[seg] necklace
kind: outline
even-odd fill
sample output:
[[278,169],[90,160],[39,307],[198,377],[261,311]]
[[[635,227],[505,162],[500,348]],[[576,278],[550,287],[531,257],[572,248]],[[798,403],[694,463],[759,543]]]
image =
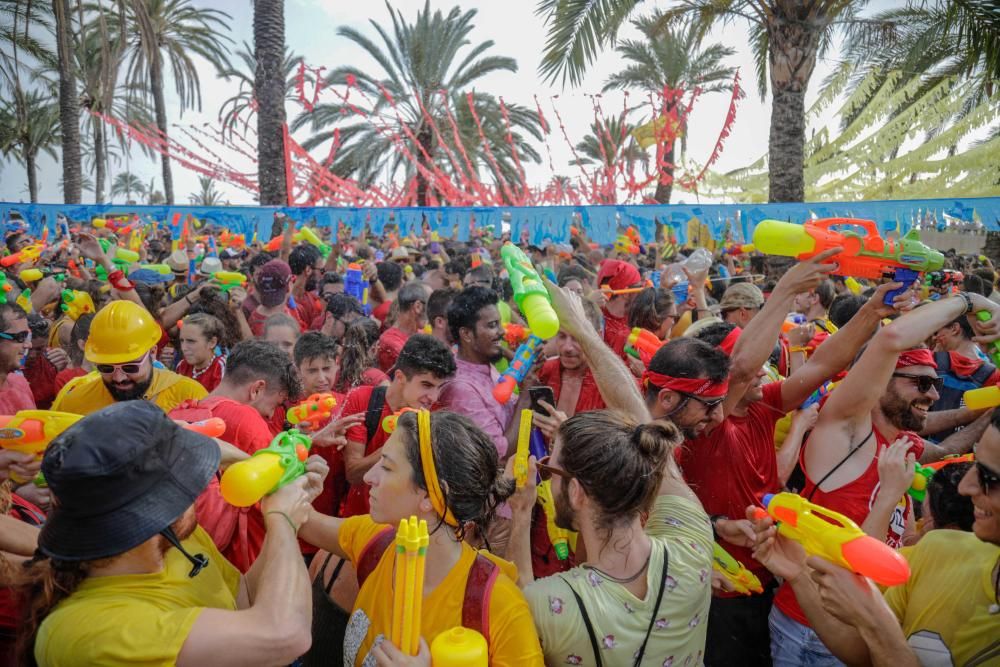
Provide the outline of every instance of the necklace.
[[595,566],[586,563],[582,565],[586,569],[592,570],[599,574],[603,577],[613,582],[621,584],[627,584],[634,581],[645,571],[649,564],[652,553],[652,547],[644,563],[636,573],[626,578],[619,578],[609,574],[600,569]]

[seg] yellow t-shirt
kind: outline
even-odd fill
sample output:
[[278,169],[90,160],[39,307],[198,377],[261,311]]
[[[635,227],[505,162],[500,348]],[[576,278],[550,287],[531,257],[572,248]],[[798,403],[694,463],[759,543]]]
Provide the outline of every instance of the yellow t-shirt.
[[[542,654],[527,603],[515,583],[516,569],[512,564],[482,552],[502,568],[490,594],[489,615],[489,662],[492,667],[542,666]],[[374,644],[390,634],[393,598],[394,551],[391,546],[383,554],[378,564],[361,587],[346,631],[344,643],[344,664],[366,665],[374,661],[368,656]],[[468,573],[478,552],[463,542],[461,557],[439,585],[424,597],[422,604],[421,635],[430,646],[437,635],[461,624],[463,604]],[[367,515],[350,517],[342,523],[339,534],[339,544],[352,562],[356,562],[367,544],[387,526],[377,524]]]
[[[591,642],[573,591],[580,595],[592,624],[601,653],[602,664],[608,667],[631,667],[645,637],[652,614],[656,616],[643,657],[642,666],[702,664],[711,596],[712,532],[708,517],[699,505],[678,496],[659,496],[646,524],[646,532],[652,538],[653,548],[646,574],[647,588],[645,599],[639,599],[623,586],[602,577],[593,570],[578,566],[565,573],[537,580],[525,588],[524,592],[532,612],[548,665],[596,665]],[[663,571],[664,547],[669,552],[669,559],[663,597],[657,611],[654,607]]]
[[[96,370],[88,374],[74,379],[67,383],[54,400],[51,410],[87,415],[114,404],[115,400],[106,387],[100,375]],[[154,403],[168,413],[187,399],[198,400],[208,395],[206,389],[198,382],[170,371],[154,368],[152,382],[142,398]]]
[[929,532],[914,546],[900,549],[912,568],[908,583],[887,589],[883,596],[899,620],[909,645],[923,665],[1000,665],[1000,614],[989,614],[990,605],[997,604],[991,575],[1000,557],[1000,547],[980,540],[970,532],[941,529]]
[[80,665],[144,665],[148,667],[173,665],[195,621],[204,608],[235,609],[241,575],[218,551],[207,534],[200,527],[182,543],[189,552],[206,554],[210,564],[195,577],[190,579],[191,563],[175,548],[166,553],[164,570],[151,574],[113,576],[85,579],[71,596],[60,602],[41,624],[34,648],[35,657],[40,667],[76,667]]

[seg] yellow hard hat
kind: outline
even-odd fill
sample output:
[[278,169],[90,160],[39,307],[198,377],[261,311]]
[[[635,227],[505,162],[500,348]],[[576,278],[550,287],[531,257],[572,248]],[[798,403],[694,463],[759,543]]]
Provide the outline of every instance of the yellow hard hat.
[[149,312],[132,301],[116,300],[105,306],[95,315],[85,347],[85,357],[89,362],[97,364],[118,364],[137,360],[158,343],[162,335],[160,326]]

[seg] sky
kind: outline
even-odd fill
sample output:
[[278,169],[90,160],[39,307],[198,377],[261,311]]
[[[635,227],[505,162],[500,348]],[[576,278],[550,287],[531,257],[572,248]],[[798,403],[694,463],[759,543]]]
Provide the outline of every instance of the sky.
[[[536,94],[553,131],[547,140],[555,170],[550,169],[544,145],[537,147],[544,159],[541,165],[526,164],[527,183],[534,185],[546,183],[554,173],[573,176],[579,172],[568,164],[572,158],[570,147],[559,131],[553,113],[553,104],[562,116],[570,141],[575,144],[587,134],[594,115],[591,95],[599,92],[608,75],[622,68],[623,60],[610,48],[591,65],[582,83],[571,90],[543,82],[537,72],[547,32],[542,17],[535,15],[536,0],[431,0],[430,6],[446,13],[456,4],[464,10],[476,9],[472,43],[493,39],[495,45],[489,53],[516,58],[519,71],[491,74],[479,80],[476,87],[533,109]],[[332,68],[348,63],[372,71],[378,66],[358,47],[335,32],[342,26],[351,26],[378,41],[370,20],[390,26],[389,12],[384,2],[356,2],[349,0],[285,0],[286,42],[310,66]],[[718,42],[737,50],[727,64],[738,67],[746,96],[738,106],[735,124],[714,170],[725,171],[748,165],[766,153],[770,111],[770,96],[760,98],[745,23],[718,26],[705,41]],[[181,125],[218,125],[219,110],[226,99],[238,92],[238,83],[218,78],[213,67],[198,60],[203,109],[181,113],[169,73],[166,84],[169,122]],[[727,92],[701,96],[692,113],[688,141],[688,157],[701,164],[710,156],[728,110],[731,96]],[[244,42],[252,43],[252,9],[251,0],[191,0],[195,6],[214,8],[228,13],[232,53]],[[24,167],[11,161],[0,165],[0,201],[26,201],[28,197]],[[39,162],[40,202],[61,202],[61,168],[56,161],[44,155]],[[159,164],[134,149],[128,163],[112,164],[109,184],[115,173],[129,169],[147,182],[154,177],[157,189],[162,190]],[[173,164],[176,204],[187,203],[189,194],[198,191],[198,174]],[[822,81],[837,65],[835,51],[817,64],[807,95],[806,108],[816,99]],[[253,204],[252,195],[221,182],[217,187],[231,204]],[[424,3],[417,0],[396,0],[391,4],[412,21]],[[612,92],[601,96],[601,106],[608,116],[622,108],[622,93]],[[694,203],[698,198],[691,193],[676,192],[673,203]],[[626,26],[619,38],[630,38],[638,33],[632,26]],[[641,3],[640,9],[669,6],[671,2]],[[297,104],[288,103],[289,120],[301,112]],[[868,11],[889,7],[890,2],[873,2]],[[309,136],[308,130],[295,134],[299,143]],[[93,194],[84,192],[84,203],[93,202]],[[325,150],[315,152],[325,158]]]

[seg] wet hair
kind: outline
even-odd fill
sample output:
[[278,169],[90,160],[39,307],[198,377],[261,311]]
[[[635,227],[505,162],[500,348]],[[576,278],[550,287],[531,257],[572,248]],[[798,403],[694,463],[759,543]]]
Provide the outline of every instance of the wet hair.
[[89,336],[91,325],[95,316],[95,313],[86,313],[79,316],[75,322],[71,332],[68,347],[68,354],[74,366],[78,367],[82,366],[84,359],[84,352],[80,347],[78,343],[83,341],[85,343]]
[[404,273],[402,267],[397,263],[389,261],[378,262],[376,266],[378,278],[384,288],[388,292],[397,291],[402,283]]
[[651,287],[643,290],[635,295],[628,312],[628,324],[631,329],[637,327],[656,332],[665,320],[665,316],[675,301],[672,292],[664,289]]
[[219,290],[211,286],[207,286],[202,288],[188,310],[188,315],[193,315],[199,313],[206,313],[215,317],[222,325],[222,334],[219,339],[219,345],[224,349],[231,349],[242,339],[241,328],[238,320]]
[[334,390],[341,393],[346,393],[351,389],[360,384],[365,371],[370,368],[377,367],[374,348],[379,338],[379,326],[378,322],[369,318],[360,318],[349,324],[346,328],[342,343],[343,347],[336,383]]
[[430,373],[439,379],[445,379],[454,375],[456,368],[454,357],[449,347],[435,337],[424,334],[414,334],[409,337],[400,352],[393,367],[400,370],[409,378],[422,373]]
[[463,327],[474,331],[481,310],[489,306],[496,306],[498,300],[497,293],[488,288],[474,285],[464,289],[453,298],[447,309],[447,313],[449,328],[452,338],[456,342],[460,340],[460,331]]
[[737,326],[728,322],[718,322],[707,326],[701,329],[695,334],[694,338],[705,342],[714,347],[718,347],[722,342]]
[[359,301],[353,296],[343,293],[338,293],[327,297],[327,305],[326,310],[332,314],[335,319],[340,319],[349,313],[363,314],[363,310]]
[[427,302],[427,314],[428,320],[432,323],[435,318],[439,317],[443,317],[447,318],[447,310],[451,302],[460,290],[448,287],[444,287],[433,291]]
[[285,352],[272,343],[258,340],[247,340],[239,343],[231,350],[226,363],[226,369],[222,382],[235,386],[243,386],[261,379],[265,380],[269,390],[284,391],[290,399],[301,395],[301,386],[296,369]]
[[[495,444],[484,432],[465,416],[445,411],[437,411],[430,414],[431,444],[434,456],[434,463],[445,505],[460,523],[455,532],[460,540],[465,538],[465,525],[472,522],[481,536],[494,517],[497,508],[514,493],[514,481],[504,476]],[[413,470],[412,482],[420,489],[428,489],[421,462],[417,415],[407,411],[398,420],[397,429],[402,435],[407,459]],[[442,516],[435,530],[445,524]]]
[[319,332],[311,331],[301,335],[296,342],[293,352],[293,358],[296,366],[301,366],[305,361],[317,358],[337,359],[339,347],[334,339]]
[[828,315],[829,319],[838,329],[844,327],[851,318],[866,304],[869,299],[861,295],[849,294],[841,294],[834,299],[829,309]]
[[614,410],[597,410],[577,414],[561,424],[558,431],[561,444],[558,464],[579,482],[597,510],[596,529],[609,534],[615,526],[629,523],[642,513],[648,512],[656,497],[663,477],[666,460],[682,440],[681,432],[670,421],[661,420],[641,424],[625,413]]
[[[683,337],[666,342],[656,353],[651,360],[648,367],[650,371],[678,378],[705,378],[715,382],[721,382],[728,378],[730,367],[730,359],[722,350],[700,339],[691,337]],[[653,400],[659,393],[660,389],[650,383],[646,391],[646,400]]]
[[332,271],[329,271],[324,274],[321,282],[320,291],[322,291],[322,287],[328,284],[332,284],[335,285],[344,283],[344,277],[337,273]]
[[248,262],[246,266],[247,270],[243,272],[250,278],[252,278],[254,272],[273,259],[274,259],[274,256],[267,253],[262,253],[252,257]]
[[302,275],[307,268],[314,267],[317,260],[321,258],[322,256],[318,249],[313,245],[307,243],[300,244],[291,250],[288,259],[288,263],[292,274],[298,276]]
[[207,341],[215,337],[217,344],[221,344],[225,335],[224,327],[220,320],[211,314],[201,312],[187,315],[182,321],[182,328],[192,324],[199,327]]
[[969,462],[956,462],[944,466],[937,470],[931,478],[927,486],[928,504],[935,527],[940,528],[954,526],[963,531],[971,531],[974,520],[974,508],[970,497],[959,494],[958,487],[961,480],[973,464]]
[[417,282],[409,282],[401,287],[394,302],[398,307],[398,312],[407,312],[418,302],[426,304],[428,299],[427,292],[427,288],[423,283]]

